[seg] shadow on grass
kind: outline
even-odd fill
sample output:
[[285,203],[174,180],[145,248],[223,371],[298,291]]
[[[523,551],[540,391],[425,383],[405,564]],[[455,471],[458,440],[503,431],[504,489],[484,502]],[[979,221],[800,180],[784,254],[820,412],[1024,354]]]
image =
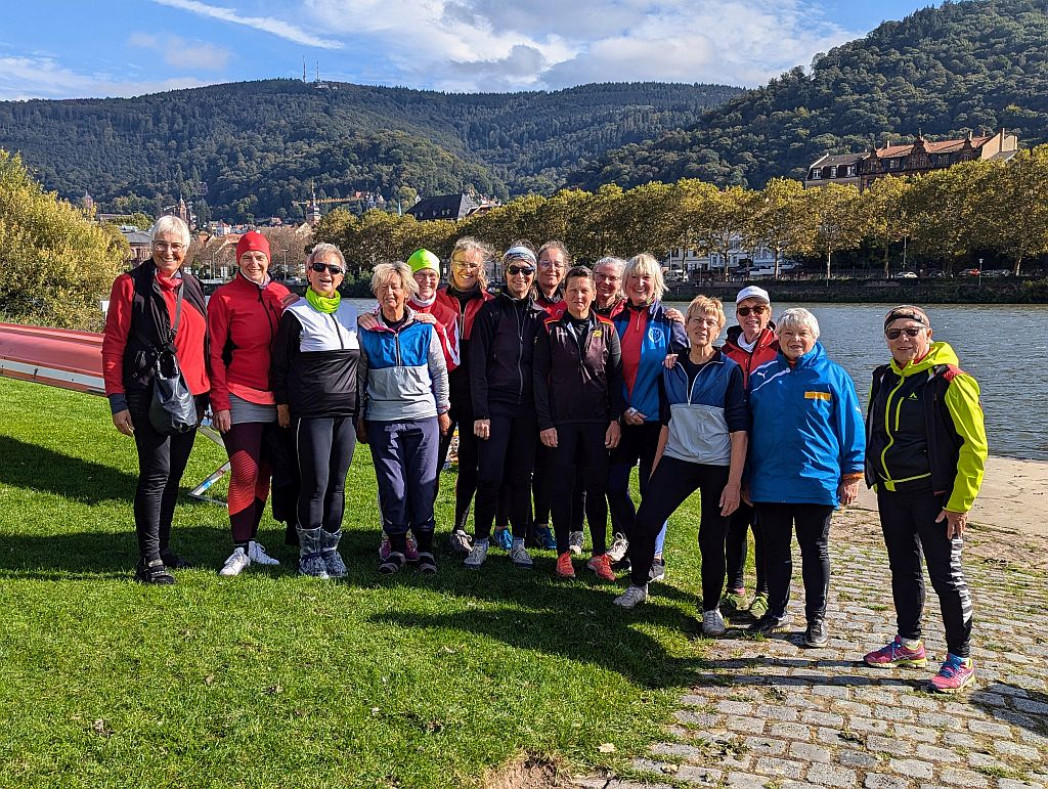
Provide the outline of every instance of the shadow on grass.
[[132,501],[138,477],[102,464],[60,453],[38,445],[25,442],[0,434],[0,483],[15,487],[52,493],[69,499],[91,504],[115,500]]
[[985,713],[1005,723],[1023,727],[1040,736],[1048,736],[1048,694],[1023,688],[1008,683],[994,683],[978,688],[969,695],[970,702]]

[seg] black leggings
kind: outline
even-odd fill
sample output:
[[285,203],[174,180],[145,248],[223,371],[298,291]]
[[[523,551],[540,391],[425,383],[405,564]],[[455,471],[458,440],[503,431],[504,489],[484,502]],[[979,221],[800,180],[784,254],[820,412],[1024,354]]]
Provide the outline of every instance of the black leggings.
[[930,493],[916,494],[903,494],[878,491],[878,508],[892,575],[892,591],[897,614],[898,633],[903,638],[916,640],[921,637],[921,626],[925,597],[922,554],[926,563],[933,587],[939,599],[949,653],[964,658],[969,657],[972,625],[972,600],[964,575],[961,560],[962,538],[946,538],[946,521],[935,522],[945,504],[944,496]]
[[139,475],[135,493],[133,507],[140,558],[146,563],[159,559],[168,551],[173,515],[181,480],[193,446],[196,431],[167,436],[156,432],[149,421],[148,410],[151,399],[151,390],[141,393],[127,392],[127,400],[133,427],[139,465]]
[[693,463],[664,456],[659,462],[648,483],[630,535],[629,554],[631,565],[631,582],[638,587],[647,583],[655,552],[656,537],[667,519],[697,488],[700,492],[700,520],[698,539],[702,559],[701,568],[704,612],[718,607],[725,576],[724,542],[728,519],[720,514],[720,498],[729,476],[729,467]]
[[510,490],[510,519],[513,537],[523,539],[526,534],[530,501],[530,480],[534,465],[535,436],[537,429],[537,418],[533,405],[515,409],[493,410],[490,416],[490,438],[479,442],[479,463],[475,518],[475,535],[477,539],[487,539],[490,535],[498,504],[500,489],[505,479]]
[[611,452],[607,495],[613,531],[624,534],[632,540],[631,532],[637,513],[629,491],[630,474],[634,466],[639,462],[639,486],[641,498],[645,498],[651,472],[660,437],[661,427],[660,422],[647,422],[641,425],[622,425],[620,444]]
[[793,567],[791,550],[793,530],[795,525],[802,558],[802,575],[805,592],[805,614],[808,622],[824,617],[830,576],[830,564],[828,548],[828,537],[831,518],[834,509],[833,505],[756,503],[756,510],[764,531],[766,558],[766,570],[769,588],[769,614],[780,617],[785,616],[790,598],[790,585]]
[[730,590],[745,588],[745,570],[747,555],[747,533],[752,526],[754,538],[755,552],[756,592],[767,594],[768,588],[765,567],[765,548],[763,532],[753,507],[741,502],[738,509],[731,515],[726,537],[726,559],[728,578],[726,587]]
[[444,466],[456,426],[458,430],[458,471],[455,492],[455,516],[454,529],[465,531],[470,511],[477,488],[477,482],[479,450],[478,440],[474,432],[474,417],[471,403],[467,402],[463,404],[453,404],[448,414],[452,421],[446,434],[441,436],[438,448],[438,478]]
[[558,445],[553,451],[549,482],[558,555],[569,550],[569,531],[577,531],[575,517],[577,509],[582,509],[576,502],[576,494],[585,493],[585,513],[590,527],[593,555],[606,553],[608,512],[605,493],[608,469],[608,452],[605,446],[606,423],[572,423],[557,426]]
[[298,523],[301,529],[323,528],[330,533],[336,532],[341,528],[345,504],[345,481],[353,456],[356,440],[354,419],[348,416],[327,418],[298,418],[294,425],[297,453],[301,483],[298,502]]

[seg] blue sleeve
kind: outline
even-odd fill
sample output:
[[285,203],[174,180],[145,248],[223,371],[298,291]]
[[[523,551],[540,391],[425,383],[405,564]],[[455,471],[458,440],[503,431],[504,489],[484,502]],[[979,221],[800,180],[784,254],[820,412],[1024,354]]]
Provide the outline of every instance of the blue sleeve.
[[843,368],[835,368],[837,407],[834,415],[835,421],[835,428],[840,449],[840,467],[842,475],[849,474],[864,473],[864,464],[866,439],[863,415],[853,381]]
[[687,350],[689,346],[689,342],[683,325],[675,321],[670,321],[667,317],[666,321],[669,328],[669,335],[670,339],[668,353],[671,354],[678,354]]
[[731,371],[725,394],[725,416],[728,432],[750,432],[751,419],[742,370],[740,366],[735,366]]

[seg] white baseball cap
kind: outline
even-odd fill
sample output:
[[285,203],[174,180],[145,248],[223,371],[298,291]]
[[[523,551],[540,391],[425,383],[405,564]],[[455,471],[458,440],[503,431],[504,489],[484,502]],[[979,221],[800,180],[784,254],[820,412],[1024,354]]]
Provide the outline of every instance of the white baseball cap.
[[770,297],[766,290],[755,285],[751,285],[744,288],[738,292],[735,303],[738,304],[747,299],[756,298],[770,305],[771,302]]

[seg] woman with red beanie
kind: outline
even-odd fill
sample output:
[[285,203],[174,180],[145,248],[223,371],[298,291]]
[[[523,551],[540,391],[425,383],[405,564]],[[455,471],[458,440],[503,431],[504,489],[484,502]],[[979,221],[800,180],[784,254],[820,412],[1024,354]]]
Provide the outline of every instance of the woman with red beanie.
[[218,573],[223,576],[236,576],[253,563],[268,565],[280,564],[256,541],[257,530],[268,498],[271,469],[262,455],[264,433],[275,427],[277,416],[275,400],[268,381],[272,349],[288,289],[269,278],[270,246],[264,235],[254,229],[242,236],[235,249],[238,271],[233,280],[217,289],[208,303],[208,327],[210,338],[211,401],[214,425],[222,434],[231,464],[228,504],[234,550]]

